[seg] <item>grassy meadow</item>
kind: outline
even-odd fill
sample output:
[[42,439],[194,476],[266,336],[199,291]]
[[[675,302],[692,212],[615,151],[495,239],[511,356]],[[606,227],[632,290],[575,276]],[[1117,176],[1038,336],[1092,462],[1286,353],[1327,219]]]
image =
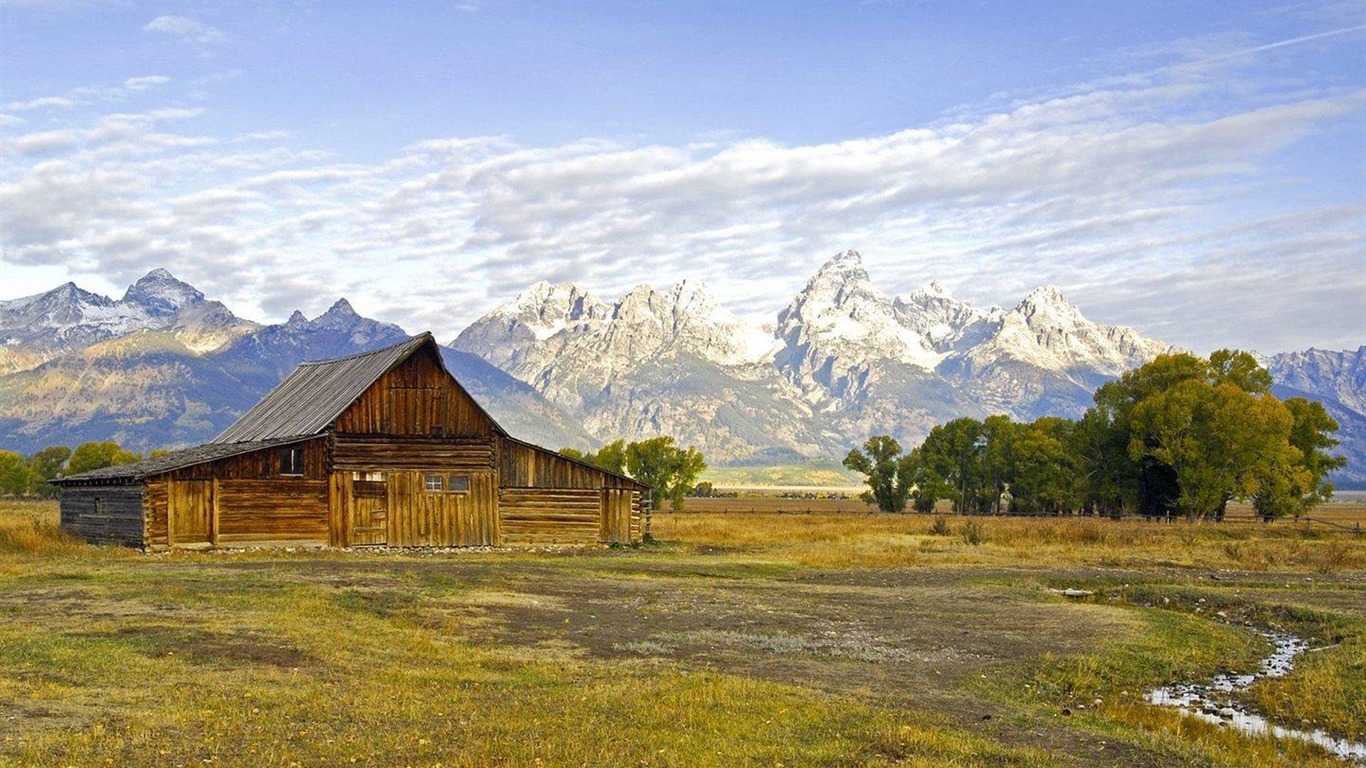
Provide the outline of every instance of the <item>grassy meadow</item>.
[[[1366,741],[1366,538],[1332,526],[1288,523],[1160,524],[1126,520],[869,515],[857,501],[689,500],[689,511],[654,515],[656,545],[628,548],[387,553],[271,550],[151,555],[73,542],[57,528],[55,503],[0,504],[0,766],[616,766],[1340,766],[1344,763],[1299,742],[1247,737],[1143,703],[1143,692],[1155,686],[1255,668],[1268,648],[1245,624],[1292,630],[1311,642],[1291,676],[1257,683],[1244,701],[1279,722]],[[1348,526],[1366,519],[1363,505],[1334,504],[1319,515]],[[1067,587],[1094,593],[1078,599],[1059,594]]]

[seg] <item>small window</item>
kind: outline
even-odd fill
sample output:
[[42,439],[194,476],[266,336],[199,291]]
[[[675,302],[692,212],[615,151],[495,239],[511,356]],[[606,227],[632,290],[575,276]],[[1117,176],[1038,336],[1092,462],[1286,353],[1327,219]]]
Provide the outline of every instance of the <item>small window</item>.
[[447,479],[447,486],[446,490],[453,493],[465,493],[469,492],[469,477],[462,475],[450,475]]
[[426,474],[424,477],[424,490],[430,492],[441,492],[443,489],[443,476],[438,474]]
[[280,451],[280,475],[286,475],[299,476],[304,474],[303,465],[302,448],[295,446],[282,448]]
[[93,514],[97,516],[102,514],[103,510],[102,497],[94,497],[93,502]]

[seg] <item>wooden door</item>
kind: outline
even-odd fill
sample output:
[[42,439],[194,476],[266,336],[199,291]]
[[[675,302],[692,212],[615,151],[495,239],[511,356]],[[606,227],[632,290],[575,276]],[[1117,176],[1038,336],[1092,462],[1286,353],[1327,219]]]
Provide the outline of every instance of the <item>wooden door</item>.
[[632,496],[630,490],[616,489],[602,489],[600,540],[607,543],[616,542],[625,543],[631,541],[630,526]]
[[352,546],[368,546],[385,545],[388,540],[388,521],[389,511],[388,484],[383,473],[365,473],[368,479],[353,479],[349,509],[349,527]]
[[215,537],[216,519],[214,480],[195,480],[191,481],[169,481],[168,486],[168,532],[169,544],[173,546],[213,546]]

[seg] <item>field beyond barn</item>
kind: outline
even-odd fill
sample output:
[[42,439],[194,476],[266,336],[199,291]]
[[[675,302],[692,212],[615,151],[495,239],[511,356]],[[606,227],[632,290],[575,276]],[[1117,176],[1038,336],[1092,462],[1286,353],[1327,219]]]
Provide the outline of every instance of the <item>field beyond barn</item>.
[[[1366,741],[1366,538],[1347,529],[1366,520],[1362,504],[1327,504],[1313,515],[1330,523],[1261,525],[1242,514],[1223,524],[1167,524],[1087,518],[981,518],[869,515],[858,501],[777,499],[690,499],[688,513],[656,513],[653,532],[662,543],[641,548],[387,553],[277,550],[151,555],[72,542],[56,528],[56,504],[0,504],[0,765],[155,766],[733,766],[1340,766],[1345,763],[1296,742],[1249,738],[1145,704],[1141,694],[1154,686],[1256,668],[1267,644],[1244,624],[1288,629],[1311,642],[1290,677],[1256,685],[1246,701],[1277,721]],[[1068,587],[1094,593],[1077,599],[1059,594]]]

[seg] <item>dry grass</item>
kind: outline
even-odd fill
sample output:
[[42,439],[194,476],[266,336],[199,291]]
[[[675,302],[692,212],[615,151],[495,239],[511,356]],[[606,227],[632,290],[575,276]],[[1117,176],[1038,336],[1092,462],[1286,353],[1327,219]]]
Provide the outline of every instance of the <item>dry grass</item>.
[[[638,551],[460,554],[434,558],[325,552],[149,555],[73,542],[56,527],[55,505],[0,504],[0,765],[482,766],[589,765],[1042,766],[1092,764],[1097,743],[1107,743],[1106,765],[1333,766],[1312,748],[1242,737],[1140,702],[1145,687],[1253,665],[1261,641],[1207,617],[1234,604],[1299,623],[1306,635],[1334,638],[1339,646],[1309,655],[1299,672],[1251,692],[1263,710],[1349,735],[1360,733],[1366,689],[1366,621],[1359,598],[1366,543],[1347,534],[1276,524],[1177,525],[1075,518],[1024,519],[759,512],[655,515],[655,534],[667,544]],[[1061,583],[1091,586],[1099,604],[1068,604],[1044,587]],[[1121,589],[1102,574],[1114,566],[1137,572],[1144,585]],[[1277,575],[1216,582],[1196,577],[1217,569]],[[677,637],[656,629],[668,617],[696,615]],[[962,535],[965,521],[980,526],[976,546]],[[986,705],[998,708],[990,726],[978,722]],[[1073,718],[1059,718],[1058,707],[1079,705]],[[924,626],[897,635],[879,626]],[[573,585],[597,584],[591,600]]]
[[[712,512],[675,514],[656,513],[652,525],[656,537],[698,548],[722,548],[817,567],[875,567],[905,565],[1010,565],[1093,566],[1133,568],[1163,567],[1265,571],[1302,570],[1330,573],[1366,568],[1366,537],[1335,529],[1297,525],[1282,521],[1268,525],[1249,522],[1203,523],[1168,523],[1084,517],[1042,518],[861,514],[824,511],[783,513],[759,511],[753,500],[738,500],[745,513]],[[956,538],[935,534],[934,525],[945,518]],[[960,536],[966,524],[977,526],[974,536]],[[833,502],[826,506],[843,510],[842,504]],[[773,505],[787,500],[766,500]]]

